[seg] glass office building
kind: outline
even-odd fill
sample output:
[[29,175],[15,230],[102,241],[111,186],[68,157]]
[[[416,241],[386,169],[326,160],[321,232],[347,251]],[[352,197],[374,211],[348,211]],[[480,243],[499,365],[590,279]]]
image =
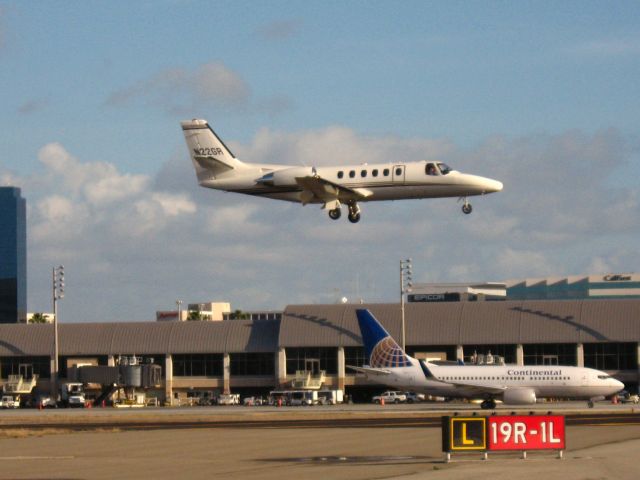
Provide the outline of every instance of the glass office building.
[[14,323],[25,321],[27,309],[27,271],[26,248],[26,203],[19,188],[11,187],[0,187],[0,323]]

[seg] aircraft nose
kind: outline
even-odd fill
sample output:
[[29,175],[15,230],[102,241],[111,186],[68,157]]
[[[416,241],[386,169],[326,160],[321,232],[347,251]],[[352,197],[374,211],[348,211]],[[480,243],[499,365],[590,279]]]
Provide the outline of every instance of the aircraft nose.
[[625,385],[621,382],[617,380],[614,379],[614,385],[617,389],[616,392],[617,392],[625,388]]
[[494,192],[498,192],[503,190],[503,183],[499,181],[495,180],[492,181],[493,185],[493,190]]
[[484,179],[483,186],[485,194],[486,193],[500,192],[503,188],[503,183],[499,181],[486,178],[488,179]]

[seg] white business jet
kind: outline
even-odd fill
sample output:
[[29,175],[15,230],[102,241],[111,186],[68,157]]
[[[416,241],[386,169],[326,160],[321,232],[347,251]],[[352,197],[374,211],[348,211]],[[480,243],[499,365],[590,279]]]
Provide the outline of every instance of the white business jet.
[[199,184],[203,187],[307,204],[320,204],[328,211],[330,218],[336,220],[341,217],[341,204],[348,205],[348,220],[356,224],[361,216],[358,202],[425,198],[458,197],[463,200],[462,211],[468,215],[473,209],[466,197],[501,191],[504,185],[496,180],[459,172],[451,169],[445,163],[425,161],[405,163],[399,161],[385,164],[371,164],[316,167],[247,163],[239,161],[210,127],[206,120],[196,119],[181,123]]
[[505,404],[520,405],[534,404],[539,397],[586,399],[590,408],[594,401],[616,393],[624,388],[624,384],[604,372],[588,368],[570,366],[514,365],[466,365],[461,362],[436,362],[416,359],[407,355],[371,313],[364,308],[356,311],[368,365],[360,367],[348,366],[353,370],[364,373],[368,379],[399,389],[413,390],[442,397],[482,399],[481,408],[492,409],[496,407],[496,399],[501,399]]

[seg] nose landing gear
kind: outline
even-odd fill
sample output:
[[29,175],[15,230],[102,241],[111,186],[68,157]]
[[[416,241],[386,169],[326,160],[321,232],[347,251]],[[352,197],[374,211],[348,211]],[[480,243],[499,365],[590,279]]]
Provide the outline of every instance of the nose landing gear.
[[349,203],[349,211],[348,218],[351,223],[355,223],[359,222],[361,216],[360,209],[356,202],[352,202],[354,203]]

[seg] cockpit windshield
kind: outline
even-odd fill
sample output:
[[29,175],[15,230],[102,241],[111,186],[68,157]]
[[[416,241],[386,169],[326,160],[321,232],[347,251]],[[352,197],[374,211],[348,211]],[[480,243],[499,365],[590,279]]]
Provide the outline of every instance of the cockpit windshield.
[[441,162],[437,164],[439,169],[443,176],[449,173],[450,173],[451,169],[447,164]]
[[598,379],[605,380],[611,378],[609,375],[598,375]]

